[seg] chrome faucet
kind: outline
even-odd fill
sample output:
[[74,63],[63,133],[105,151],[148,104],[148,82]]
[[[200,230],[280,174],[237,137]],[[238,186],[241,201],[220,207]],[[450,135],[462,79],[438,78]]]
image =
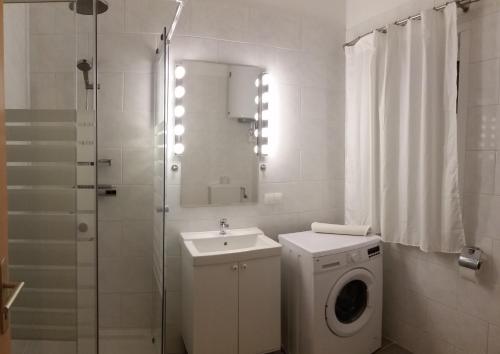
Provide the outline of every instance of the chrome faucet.
[[227,234],[227,230],[229,227],[229,225],[226,218],[222,218],[219,223],[220,225],[220,235],[225,235]]

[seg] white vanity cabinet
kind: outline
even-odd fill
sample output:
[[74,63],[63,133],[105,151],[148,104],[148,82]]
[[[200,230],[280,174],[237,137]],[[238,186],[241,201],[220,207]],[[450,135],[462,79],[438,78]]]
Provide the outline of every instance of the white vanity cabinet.
[[281,343],[281,332],[280,311],[281,307],[280,292],[280,257],[256,259],[240,263],[238,288],[239,348],[238,354],[251,354],[272,352],[280,349]]
[[[182,260],[182,334],[188,354],[257,354],[275,352],[281,347],[280,324],[280,247],[276,248],[273,252],[251,253],[228,251],[230,262],[223,262],[213,254],[215,262],[211,262],[210,257],[203,258],[200,265],[183,241]],[[223,244],[232,242],[231,238],[227,241],[222,240]]]

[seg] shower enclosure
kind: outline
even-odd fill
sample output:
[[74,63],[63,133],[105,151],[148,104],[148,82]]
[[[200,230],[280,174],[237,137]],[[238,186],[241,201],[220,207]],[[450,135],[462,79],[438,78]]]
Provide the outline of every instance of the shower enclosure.
[[13,354],[165,353],[165,170],[167,100],[165,94],[168,72],[168,43],[173,33],[173,24],[182,7],[181,3],[168,0],[148,0],[147,10],[142,9],[142,1],[117,0],[108,2],[103,0],[52,1],[6,0],[4,7],[9,243],[9,273],[12,281],[24,281],[26,285],[11,312]]

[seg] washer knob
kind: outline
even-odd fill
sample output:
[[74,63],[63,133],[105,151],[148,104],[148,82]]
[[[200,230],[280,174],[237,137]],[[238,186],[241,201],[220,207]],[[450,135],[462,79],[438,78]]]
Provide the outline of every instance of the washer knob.
[[361,260],[361,256],[359,252],[354,252],[352,253],[351,253],[349,257],[351,262],[354,263],[359,262]]

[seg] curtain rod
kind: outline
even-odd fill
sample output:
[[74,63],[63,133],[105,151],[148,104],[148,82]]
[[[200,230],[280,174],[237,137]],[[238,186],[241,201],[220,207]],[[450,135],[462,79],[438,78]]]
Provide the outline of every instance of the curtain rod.
[[[468,12],[471,3],[479,2],[481,0],[452,0],[440,5],[433,8],[436,11],[440,11],[447,7],[449,4],[456,3],[458,8],[462,9],[464,12]],[[352,46],[356,44],[359,40],[368,35],[376,31],[384,33],[388,32],[387,31],[387,25],[375,29],[369,32],[365,33],[346,43],[344,43],[343,47]],[[402,26],[406,25],[410,20],[414,20],[421,19],[421,14],[419,13],[400,20],[395,21],[394,24]]]

